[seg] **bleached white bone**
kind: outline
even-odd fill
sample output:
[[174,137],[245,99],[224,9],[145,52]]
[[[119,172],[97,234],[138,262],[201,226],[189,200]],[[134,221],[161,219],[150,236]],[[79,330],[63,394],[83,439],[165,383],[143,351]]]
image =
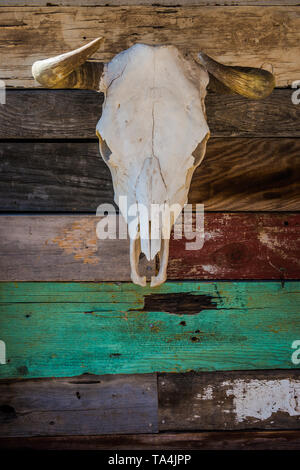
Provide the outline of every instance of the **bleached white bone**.
[[[147,280],[138,275],[138,261],[140,252],[144,253],[148,260],[154,259],[159,252],[161,261],[158,275],[151,280],[151,286],[156,286],[165,281],[168,261],[170,231],[180,211],[186,202],[193,172],[202,159],[194,158],[193,153],[200,145],[203,158],[209,131],[206,120],[204,102],[208,77],[206,70],[192,59],[186,59],[174,46],[151,46],[139,44],[119,54],[105,66],[100,86],[105,95],[102,116],[97,125],[97,133],[100,138],[100,151],[111,171],[115,195],[115,201],[118,205],[119,196],[127,196],[129,205],[137,205],[138,209],[137,225],[130,246],[130,258],[133,282],[144,286]],[[179,209],[174,213],[164,210],[158,228],[159,237],[151,240],[152,205],[159,205],[164,207],[177,205]],[[122,212],[126,220],[128,215]]]

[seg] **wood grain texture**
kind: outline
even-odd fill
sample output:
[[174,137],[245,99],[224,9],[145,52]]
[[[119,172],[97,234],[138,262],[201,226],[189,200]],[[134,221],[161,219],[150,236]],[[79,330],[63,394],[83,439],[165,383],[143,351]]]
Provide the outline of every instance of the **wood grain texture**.
[[[0,251],[0,280],[63,281],[130,281],[129,240],[101,240],[97,238],[96,229],[101,217],[86,216],[82,217],[78,216],[4,216],[0,220],[0,236],[2,240]],[[140,262],[140,270],[149,278],[155,274],[154,262],[147,262],[145,256]]]
[[292,342],[300,337],[299,300],[299,283],[290,281],[283,285],[278,282],[201,282],[167,283],[155,289],[140,288],[132,284],[118,283],[0,283],[1,297],[1,338],[7,345],[7,363],[0,367],[0,378],[66,377],[86,373],[101,374],[124,373],[175,372],[213,370],[292,369],[297,367],[292,362]]
[[[96,228],[100,217],[88,216],[52,216],[0,216],[0,281],[130,281],[129,248],[129,240],[99,240],[96,235]],[[300,214],[286,213],[279,214],[227,213],[206,213],[204,221],[205,241],[203,248],[191,251],[186,249],[186,239],[176,240],[171,237],[168,279],[276,279],[282,282],[288,279],[300,279],[299,247],[298,240],[300,236]],[[148,278],[155,273],[154,262],[147,262],[144,257],[140,264],[140,268]]]
[[0,449],[22,450],[131,450],[231,450],[300,450],[300,431],[244,431],[242,432],[205,432],[183,433],[169,433],[130,435],[86,436],[76,436],[17,438],[0,438]]
[[203,162],[196,171],[192,180],[189,196],[189,202],[194,203],[203,202],[206,210],[241,210],[266,211],[299,210],[300,185],[298,176],[300,172],[300,139],[232,139],[213,139],[208,143],[206,155]]
[[[0,210],[12,212],[19,211],[86,212],[95,213],[99,203],[113,203],[113,190],[109,169],[100,157],[97,142],[0,142]],[[299,196],[300,192],[298,175],[300,171],[300,139],[257,139],[243,138],[217,139],[211,138],[208,143],[206,155],[203,162],[194,174],[189,194],[189,203],[203,203],[206,211],[226,210],[253,211],[298,211],[300,206]]]
[[95,376],[83,375],[71,378],[17,381],[0,381],[0,436],[76,435],[107,434],[114,433],[121,434],[157,432],[157,388],[156,375],[133,375]]
[[[153,5],[153,0],[55,0],[52,5],[48,0],[1,0],[1,6],[65,6],[112,6],[146,5]],[[266,6],[283,5],[299,5],[299,0],[159,0],[155,5],[170,6],[200,5],[203,6],[222,6],[226,5],[231,6],[261,6],[268,5]]]
[[[8,90],[6,94],[6,105],[0,107],[0,139],[96,139],[95,131],[97,122],[100,118],[104,94],[85,90]],[[206,108],[208,123],[212,137],[300,137],[300,105],[292,104],[291,97],[294,90],[288,89],[275,89],[269,97],[260,101],[250,100],[237,95],[220,95],[210,92],[206,98]]]
[[[245,6],[241,7],[231,6],[218,7],[212,6],[195,5],[169,8],[161,6],[122,6],[117,9],[112,6],[77,7],[75,12],[74,7],[18,7],[7,7],[0,9],[0,48],[1,78],[10,86],[32,86],[31,65],[36,60],[57,55],[80,46],[86,41],[101,35],[105,37],[104,45],[94,58],[105,62],[110,60],[116,54],[136,43],[141,42],[152,44],[171,44],[195,54],[202,50],[228,65],[235,65],[259,67],[263,65],[273,68],[276,78],[277,86],[285,86],[298,79],[299,67],[300,11],[296,6]],[[8,45],[11,53],[7,54]]]
[[168,268],[168,279],[277,279],[282,281],[289,278],[289,273],[293,272],[293,279],[299,279],[299,238],[300,222],[298,214],[254,214],[206,213],[204,217],[204,244],[202,250],[186,250],[186,240],[172,240],[170,247],[170,256]]
[[211,430],[266,429],[299,429],[300,419],[300,370],[295,371],[265,371],[196,373],[178,374],[161,374],[158,379],[159,389],[159,429],[164,431],[195,430]]

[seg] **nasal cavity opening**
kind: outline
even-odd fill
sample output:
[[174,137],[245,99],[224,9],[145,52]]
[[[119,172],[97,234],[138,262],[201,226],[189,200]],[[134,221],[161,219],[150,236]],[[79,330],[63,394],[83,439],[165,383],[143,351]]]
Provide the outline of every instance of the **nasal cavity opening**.
[[98,131],[96,131],[99,141],[99,145],[100,153],[104,161],[108,162],[111,154],[113,154],[112,153],[109,147],[104,139],[103,139]]

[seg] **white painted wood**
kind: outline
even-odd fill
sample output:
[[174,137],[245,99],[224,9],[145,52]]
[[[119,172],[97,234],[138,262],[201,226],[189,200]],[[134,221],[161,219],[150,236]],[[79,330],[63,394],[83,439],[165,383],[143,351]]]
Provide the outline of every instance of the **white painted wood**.
[[300,382],[298,381],[286,378],[287,379],[265,380],[254,380],[245,381],[242,379],[237,379],[233,381],[224,381],[221,386],[226,388],[226,394],[233,397],[233,408],[237,422],[243,422],[249,418],[253,418],[258,421],[262,421],[271,417],[273,413],[282,412],[286,413],[290,416],[300,416]]

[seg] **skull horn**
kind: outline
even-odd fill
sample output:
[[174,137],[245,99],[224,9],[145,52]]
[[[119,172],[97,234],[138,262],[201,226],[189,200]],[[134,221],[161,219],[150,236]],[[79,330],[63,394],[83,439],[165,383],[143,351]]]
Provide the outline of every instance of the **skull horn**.
[[32,73],[34,78],[45,87],[50,88],[79,88],[98,89],[103,68],[103,64],[85,61],[96,52],[104,38],[100,37],[73,51],[51,58],[34,62],[32,69]]
[[214,60],[204,53],[199,53],[198,56],[202,64],[207,70],[211,74],[224,85],[233,91],[250,99],[261,99],[270,95],[275,86],[275,78],[273,74],[265,70],[257,68],[226,66]]

